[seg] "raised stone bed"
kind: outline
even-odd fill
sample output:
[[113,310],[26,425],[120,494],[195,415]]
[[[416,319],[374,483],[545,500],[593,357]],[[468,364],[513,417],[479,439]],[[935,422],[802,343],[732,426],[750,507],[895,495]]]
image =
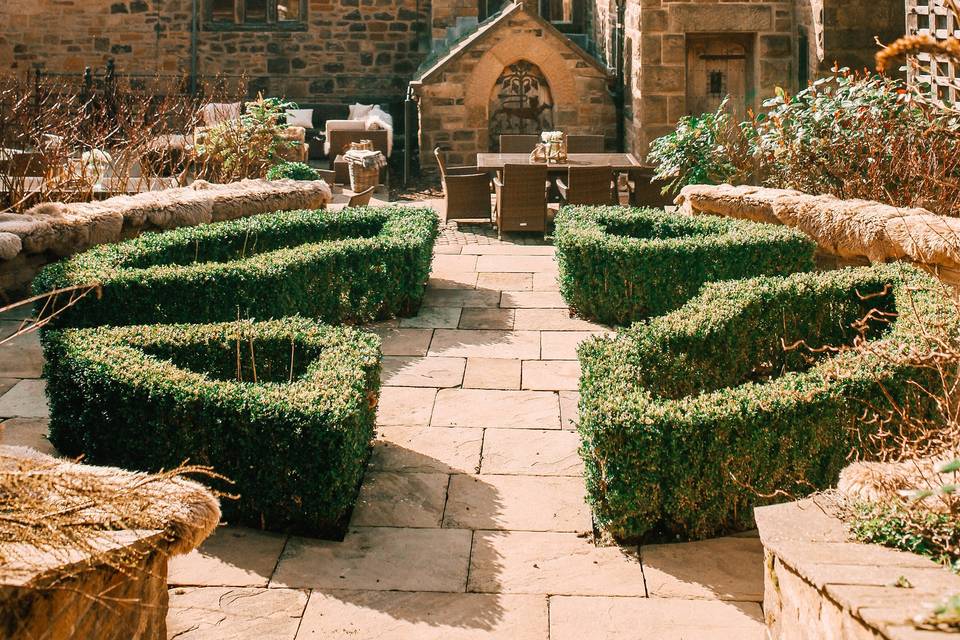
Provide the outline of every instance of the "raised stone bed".
[[719,185],[690,185],[683,188],[676,201],[682,211],[689,214],[708,214],[789,226],[801,230],[816,242],[821,253],[846,263],[880,262],[903,260],[922,265],[945,281],[954,284],[960,283],[960,219],[937,215],[923,208],[902,208],[865,200],[843,200],[830,195],[812,195],[793,190],[723,184]]
[[929,640],[946,637],[946,633],[915,628],[913,619],[928,612],[929,606],[951,594],[960,593],[960,577],[927,558],[894,549],[852,541],[842,521],[830,512],[830,500],[823,498],[755,508],[754,513],[764,550],[764,616],[770,637],[780,640],[819,640],[824,638],[906,640]]
[[23,214],[0,213],[0,291],[10,295],[25,287],[43,265],[100,244],[110,243],[137,236],[144,232],[223,221],[282,210],[323,208],[332,198],[330,188],[324,181],[262,180],[245,180],[227,184],[214,184],[198,181],[187,187],[113,197],[99,202],[65,204],[56,202],[37,205]]

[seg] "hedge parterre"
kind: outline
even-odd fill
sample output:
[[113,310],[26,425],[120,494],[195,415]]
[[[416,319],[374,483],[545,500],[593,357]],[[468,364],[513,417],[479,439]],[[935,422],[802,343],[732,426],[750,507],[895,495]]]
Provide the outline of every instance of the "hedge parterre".
[[431,253],[439,222],[432,210],[404,208],[358,208],[336,213],[321,211],[289,211],[141,236],[119,244],[103,245],[69,259],[45,267],[34,281],[36,294],[73,285],[98,284],[99,296],[87,295],[57,318],[58,326],[84,326],[227,321],[250,318],[268,319],[300,314],[331,323],[366,321],[415,311],[421,302],[430,269]]
[[43,337],[51,414],[50,439],[61,453],[72,456],[83,454],[89,462],[147,471],[173,468],[188,458],[192,464],[209,465],[235,483],[218,487],[240,497],[222,501],[226,521],[324,536],[337,534],[354,503],[373,439],[380,369],[379,338],[348,327],[329,327],[306,318],[292,317],[272,321],[86,328],[46,331]]
[[[923,382],[932,372],[908,364],[899,355],[904,347],[930,340],[923,331],[959,331],[955,308],[939,283],[912,266],[893,264],[844,270],[711,283],[698,296],[673,313],[636,324],[612,338],[595,338],[581,345],[579,353],[582,368],[580,417],[581,453],[585,461],[589,499],[599,524],[621,540],[657,536],[700,538],[752,527],[752,506],[777,499],[777,490],[798,495],[833,485],[853,446],[860,446],[879,426],[863,416],[891,410],[892,402],[925,402],[910,381]],[[860,348],[841,348],[859,342]]]
[[791,228],[739,220],[668,213],[657,209],[636,209],[612,207],[566,207],[557,215],[555,237],[561,292],[568,304],[580,314],[607,324],[621,325],[675,310],[698,293],[703,283],[763,275],[784,275],[813,269],[814,243],[802,233]]

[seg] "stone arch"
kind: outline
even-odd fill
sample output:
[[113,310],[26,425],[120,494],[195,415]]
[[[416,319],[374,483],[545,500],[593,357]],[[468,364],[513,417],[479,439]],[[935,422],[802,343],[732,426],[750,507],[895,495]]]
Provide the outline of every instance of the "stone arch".
[[[485,123],[483,129],[477,131],[477,140],[489,140],[489,98],[496,84],[507,67],[521,61],[526,61],[539,67],[549,86],[555,105],[572,107],[578,104],[579,98],[576,89],[576,81],[569,69],[569,65],[554,43],[548,43],[545,38],[525,34],[517,36],[512,34],[487,51],[477,62],[472,72],[464,99],[467,121]],[[588,73],[593,72],[592,68],[583,70]]]
[[506,133],[523,134],[535,134],[553,129],[554,120],[553,116],[554,102],[549,84],[540,68],[525,59],[505,67],[493,88],[489,100],[489,115],[488,128],[490,149],[495,150],[499,148],[499,136]]

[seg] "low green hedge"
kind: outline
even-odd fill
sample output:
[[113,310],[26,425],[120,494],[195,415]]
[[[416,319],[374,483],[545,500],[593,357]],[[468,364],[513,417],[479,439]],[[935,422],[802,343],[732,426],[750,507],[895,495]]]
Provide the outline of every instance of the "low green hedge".
[[791,228],[709,216],[699,217],[667,213],[662,210],[618,207],[565,207],[556,218],[555,241],[561,293],[570,306],[582,315],[609,324],[623,324],[672,311],[697,294],[703,283],[764,275],[784,275],[813,269],[814,243],[802,233]]
[[347,327],[329,327],[308,319],[293,317],[274,321],[53,330],[43,334],[51,414],[50,439],[61,453],[72,456],[83,454],[88,462],[148,471],[172,468],[188,459],[191,463],[209,465],[236,483],[224,488],[240,498],[222,501],[226,520],[276,530],[287,530],[320,535],[336,533],[355,500],[373,439],[380,366],[378,337]]
[[[895,402],[919,401],[909,380],[924,380],[931,370],[914,369],[885,356],[901,346],[923,340],[921,326],[957,332],[960,323],[940,284],[916,269],[899,264],[876,267],[712,283],[678,311],[627,328],[614,338],[596,338],[581,345],[579,353],[582,368],[580,422],[589,498],[598,522],[619,538],[634,539],[655,534],[699,538],[752,526],[752,506],[774,499],[779,490],[796,494],[832,485],[857,439],[878,427],[863,418],[870,408],[887,412]],[[831,351],[820,347],[850,345],[858,333],[850,327],[874,308],[885,313],[901,313],[891,324],[880,317],[869,325],[870,349]],[[791,350],[783,348],[802,340],[805,346]]]
[[431,254],[438,227],[437,215],[429,209],[394,208],[363,208],[334,213],[322,211],[294,211],[277,213],[147,235],[118,244],[102,245],[68,260],[46,266],[34,281],[35,293],[82,284],[100,284],[99,296],[87,295],[56,320],[59,326],[86,326],[189,322],[215,322],[249,318],[268,319],[300,314],[333,323],[362,321],[415,311],[421,302],[430,269]]

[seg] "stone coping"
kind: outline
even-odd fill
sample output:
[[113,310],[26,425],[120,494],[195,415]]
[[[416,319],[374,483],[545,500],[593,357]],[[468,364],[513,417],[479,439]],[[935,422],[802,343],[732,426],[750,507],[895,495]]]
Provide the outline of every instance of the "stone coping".
[[960,282],[960,218],[941,216],[922,208],[902,208],[867,200],[844,200],[828,195],[810,195],[795,190],[775,189],[745,185],[723,185],[690,185],[683,188],[675,201],[682,211],[691,214],[711,214],[795,227],[810,236],[823,252],[848,260],[868,260],[872,262],[907,260],[924,266],[933,271],[943,280],[954,284]]
[[113,197],[102,201],[66,204],[55,202],[39,204],[22,214],[0,213],[0,290],[10,294],[27,285],[44,264],[82,251],[99,244],[116,242],[136,236],[144,232],[223,221],[282,210],[323,208],[332,201],[332,191],[325,181],[284,180],[246,180],[225,184],[213,184],[200,180],[189,186]]
[[[786,638],[847,637],[882,638],[889,640],[930,640],[946,635],[942,632],[917,629],[911,624],[914,618],[927,612],[930,606],[949,595],[960,593],[960,577],[933,561],[915,554],[881,546],[852,541],[844,523],[830,512],[830,498],[820,498],[755,508],[754,513],[765,556],[764,595],[765,620],[771,637]],[[910,587],[894,586],[905,577]]]

